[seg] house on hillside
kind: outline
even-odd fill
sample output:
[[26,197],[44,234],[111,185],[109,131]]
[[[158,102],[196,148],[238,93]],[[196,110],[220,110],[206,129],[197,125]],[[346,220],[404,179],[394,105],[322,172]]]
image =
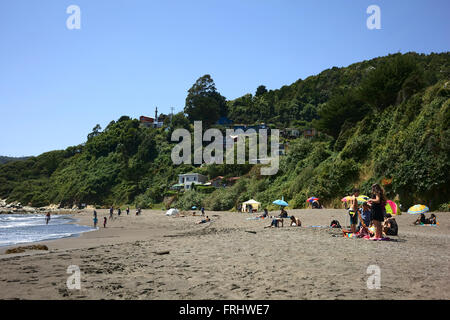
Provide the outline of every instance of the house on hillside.
[[306,138],[311,138],[317,135],[317,133],[316,129],[312,128],[313,129],[307,129],[303,131],[303,136]]
[[140,120],[141,125],[148,128],[154,126],[154,118],[144,116],[140,116],[139,120]]
[[226,187],[233,185],[240,177],[236,177],[226,178],[226,179],[222,176],[217,176],[209,181],[208,183],[212,186],[217,187],[215,188]]
[[301,133],[299,129],[293,128],[287,128],[283,130],[282,135],[287,138],[299,138]]
[[207,182],[207,177],[201,174],[195,173],[187,173],[185,174],[180,174],[178,184],[183,185],[185,190],[189,190],[192,189],[192,184],[203,184]]

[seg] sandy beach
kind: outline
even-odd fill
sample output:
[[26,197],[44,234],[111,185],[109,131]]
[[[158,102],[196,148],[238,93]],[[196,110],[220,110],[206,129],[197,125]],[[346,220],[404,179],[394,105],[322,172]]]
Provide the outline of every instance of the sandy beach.
[[[270,219],[246,220],[255,215],[227,212],[206,212],[213,222],[199,225],[200,216],[166,217],[163,211],[144,210],[141,216],[122,214],[103,228],[103,216],[109,215],[106,210],[98,210],[100,230],[84,233],[80,237],[41,242],[49,247],[49,251],[29,251],[18,254],[5,254],[6,247],[0,247],[0,299],[284,299],[288,300],[313,299],[450,299],[449,261],[450,253],[450,213],[436,213],[439,225],[435,227],[412,226],[417,216],[405,214],[396,217],[399,227],[399,236],[390,241],[376,241],[343,238],[339,230],[316,226],[328,226],[331,220],[336,219],[343,225],[348,221],[345,210],[319,210],[287,210],[301,220],[304,227],[289,227],[287,222],[283,228],[263,228],[270,224]],[[81,271],[81,290],[69,290],[66,285],[69,265],[78,265]],[[368,265],[377,265],[381,272],[381,289],[367,289]],[[92,225],[92,211],[88,210],[73,215],[81,224]]]

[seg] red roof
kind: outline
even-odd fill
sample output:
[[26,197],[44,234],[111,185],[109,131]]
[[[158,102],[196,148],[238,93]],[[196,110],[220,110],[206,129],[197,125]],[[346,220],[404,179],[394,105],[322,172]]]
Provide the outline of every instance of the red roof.
[[148,122],[152,123],[154,122],[154,118],[144,116],[140,116],[140,122]]

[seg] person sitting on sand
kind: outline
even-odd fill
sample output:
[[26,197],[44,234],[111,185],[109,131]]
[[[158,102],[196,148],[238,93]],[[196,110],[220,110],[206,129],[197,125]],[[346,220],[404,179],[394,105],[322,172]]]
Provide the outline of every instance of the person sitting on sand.
[[281,218],[273,217],[272,221],[270,225],[265,227],[265,228],[278,227],[281,222],[281,226],[284,227],[284,220]]
[[268,211],[265,207],[264,211],[265,212],[261,215],[256,218],[264,218],[268,217]]
[[431,214],[430,218],[426,219],[427,220],[427,224],[432,224],[436,225],[437,223],[437,219],[435,215],[436,214]]
[[359,229],[363,226],[363,224],[367,227],[369,227],[371,223],[371,212],[370,205],[366,202],[364,202],[362,206],[363,207],[359,209],[359,211],[358,215],[360,220]]
[[383,233],[387,235],[396,236],[398,235],[398,225],[395,219],[396,218],[393,218],[391,214],[387,214],[386,217],[386,218],[383,224]]
[[281,212],[279,216],[279,218],[286,218],[288,217],[288,213],[287,212],[284,208],[284,206],[281,210]]
[[296,218],[293,216],[291,216],[291,226],[296,226],[301,227],[301,223],[300,219]]
[[205,219],[203,219],[196,224],[202,224],[208,222],[210,222],[211,221],[209,217],[207,215]]
[[425,214],[422,213],[418,219],[412,224],[416,225],[421,224],[426,224],[427,220],[426,222]]

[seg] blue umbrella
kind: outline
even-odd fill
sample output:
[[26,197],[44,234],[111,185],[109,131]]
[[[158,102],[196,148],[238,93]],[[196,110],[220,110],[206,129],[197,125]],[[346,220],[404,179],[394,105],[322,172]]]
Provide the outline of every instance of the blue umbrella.
[[192,206],[192,209],[197,209],[197,207],[196,206]]
[[288,203],[283,200],[279,200],[279,199],[273,202],[273,204],[274,204],[286,207],[288,206]]

